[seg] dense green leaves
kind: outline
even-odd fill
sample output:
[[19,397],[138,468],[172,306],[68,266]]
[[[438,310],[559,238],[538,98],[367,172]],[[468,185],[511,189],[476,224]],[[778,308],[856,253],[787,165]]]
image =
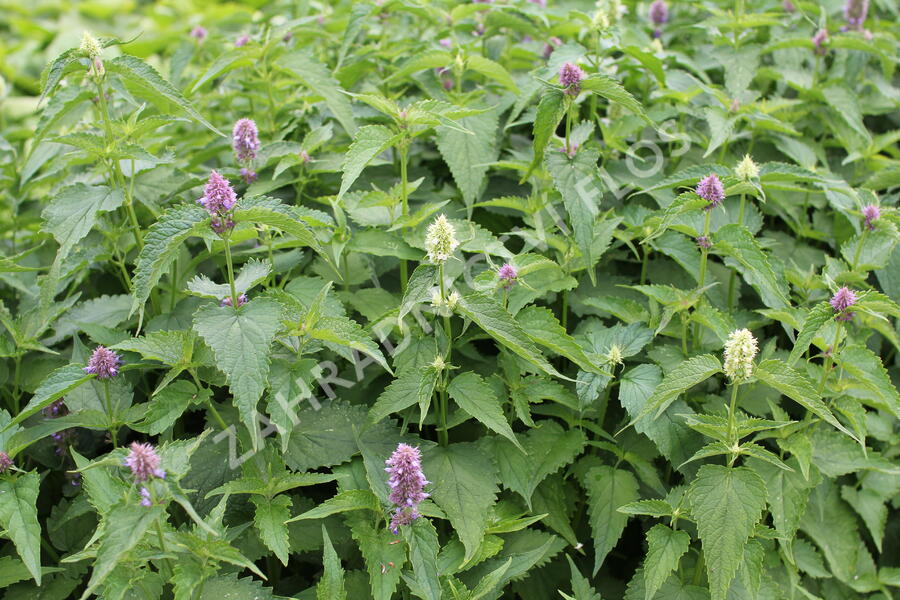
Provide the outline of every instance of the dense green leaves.
[[[813,6],[721,2],[653,4],[508,2],[234,3],[137,3],[130,12],[90,3],[18,3],[5,29],[0,112],[0,581],[6,600],[96,597],[106,600],[501,600],[671,600],[882,599],[900,584],[897,443],[900,408],[900,272],[896,106],[896,12],[889,2],[871,3],[860,23],[848,23],[839,1]],[[109,349],[116,374],[84,371],[98,345]],[[94,39],[71,22],[125,37]],[[229,187],[207,183],[213,169]]]

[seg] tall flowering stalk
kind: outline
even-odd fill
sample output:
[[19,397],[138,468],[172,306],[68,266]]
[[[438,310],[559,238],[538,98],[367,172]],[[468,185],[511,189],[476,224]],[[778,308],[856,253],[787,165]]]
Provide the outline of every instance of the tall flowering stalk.
[[561,67],[559,73],[559,82],[565,89],[566,96],[565,101],[566,127],[565,132],[565,153],[571,158],[573,155],[571,149],[570,138],[570,134],[574,117],[573,112],[574,102],[581,90],[581,81],[586,77],[586,73],[577,65],[571,62],[566,62]]
[[196,200],[212,216],[211,227],[223,240],[225,251],[229,285],[231,306],[238,307],[242,305],[236,291],[234,280],[234,272],[229,239],[234,223],[232,216],[232,212],[237,202],[236,193],[227,179],[220,175],[217,171],[213,170],[210,174],[207,182],[204,187],[204,196]]
[[114,448],[117,444],[117,429],[115,415],[117,411],[113,409],[110,391],[109,380],[118,375],[121,364],[121,359],[115,352],[102,346],[96,347],[83,370],[87,373],[95,375],[97,379],[102,380],[104,391],[104,408],[107,414],[111,440]]
[[[724,345],[724,371],[730,383],[732,390],[728,416],[728,424],[731,444],[734,449],[738,446],[739,439],[736,426],[736,404],[739,386],[753,375],[754,359],[758,351],[758,344],[756,339],[748,329],[740,329],[732,332]],[[731,464],[737,457],[736,452],[730,459]]]
[[834,313],[835,325],[835,336],[830,348],[826,351],[823,363],[823,373],[818,386],[818,393],[822,394],[832,367],[834,354],[837,354],[839,345],[842,337],[844,324],[853,320],[853,313],[850,309],[855,305],[858,299],[857,294],[849,288],[845,286],[837,290],[829,301]]
[[389,475],[388,483],[390,490],[389,499],[395,506],[390,525],[391,530],[395,535],[399,533],[399,527],[413,523],[415,519],[419,518],[418,507],[429,495],[423,489],[428,483],[422,471],[420,449],[401,442],[391,456],[384,463],[388,466],[384,469]]
[[[722,204],[726,196],[724,186],[718,176],[713,173],[701,179],[695,190],[698,196],[707,201],[707,205],[704,209],[705,213],[703,234],[697,240],[698,245],[701,249],[701,256],[699,280],[699,288],[703,287],[705,283],[709,250],[710,221],[712,209]],[[699,333],[699,324],[695,324],[693,332],[693,344],[696,349]]]
[[[443,312],[443,324],[448,346],[446,359],[442,359],[442,364],[449,363],[452,355],[452,325],[450,319],[451,311],[458,299],[458,294],[453,293],[448,296],[446,289],[444,265],[452,256],[459,245],[454,227],[444,214],[440,214],[427,228],[425,243],[428,259],[438,266],[439,305],[448,309]],[[446,373],[441,372],[442,382],[438,398],[438,408],[440,419],[440,426],[438,430],[438,439],[442,445],[446,445],[448,441],[448,435],[446,426],[448,398],[446,388],[448,383]]]
[[[79,48],[80,52],[92,62],[89,72],[89,78],[93,81],[97,91],[96,103],[100,111],[104,132],[107,147],[112,148],[115,142],[106,89],[106,71],[101,57],[102,45],[89,32],[85,31]],[[118,187],[123,193],[125,200],[124,204],[139,251],[144,248],[143,235],[134,209],[132,192],[133,186],[126,185],[119,159],[115,158],[107,161],[109,187]],[[132,185],[134,176],[134,159],[132,159]]]

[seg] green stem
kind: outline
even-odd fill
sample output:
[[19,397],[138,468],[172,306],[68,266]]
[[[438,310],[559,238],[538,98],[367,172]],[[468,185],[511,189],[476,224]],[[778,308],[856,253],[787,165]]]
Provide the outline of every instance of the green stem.
[[732,391],[729,408],[728,419],[728,427],[729,435],[732,445],[736,445],[739,440],[737,435],[736,422],[736,402],[740,383],[734,382],[732,385]]
[[[118,159],[111,160],[114,179],[116,184],[122,191],[125,196],[125,206],[139,250],[143,248],[144,245],[142,233],[134,209],[132,199],[132,187],[126,186]],[[114,138],[112,128],[110,115],[101,78],[98,76],[95,81],[98,92],[98,103],[100,107],[104,128],[107,147],[110,149],[114,142]]]
[[[449,441],[449,437],[447,429],[447,411],[449,400],[446,388],[447,381],[445,380],[439,395],[439,424],[438,433],[439,443],[444,446],[448,445]],[[444,361],[447,368],[452,360],[452,325],[450,319],[450,315],[445,313],[443,316],[443,326],[448,345],[446,357]],[[442,303],[446,303],[448,297],[446,293],[444,278],[444,264],[440,263],[438,271],[439,284]],[[441,376],[444,378],[447,369]]]
[[[699,279],[699,288],[703,287],[705,283],[707,268],[707,263],[709,251],[707,247],[701,247],[701,257]],[[710,227],[711,209],[706,210],[704,224],[703,237],[708,240]],[[692,336],[693,344],[693,348],[697,349],[699,341],[699,323],[695,323]]]
[[832,345],[831,350],[825,358],[823,365],[823,373],[818,386],[817,391],[818,395],[821,396],[824,390],[828,376],[833,364],[833,356],[837,353],[837,349],[840,339],[842,325],[840,321],[836,321],[836,328],[835,337]]
[[570,136],[572,121],[572,108],[573,102],[570,96],[566,96],[566,115],[565,138],[565,150],[567,157],[570,153]]
[[110,434],[113,448],[117,448],[117,427],[114,426],[114,418],[108,378],[103,381],[105,406],[104,406],[107,416]]
[[235,310],[239,307],[234,280],[234,274],[229,235],[226,234],[223,238],[225,248],[225,252],[229,284],[230,288],[230,293],[232,301],[232,306]]

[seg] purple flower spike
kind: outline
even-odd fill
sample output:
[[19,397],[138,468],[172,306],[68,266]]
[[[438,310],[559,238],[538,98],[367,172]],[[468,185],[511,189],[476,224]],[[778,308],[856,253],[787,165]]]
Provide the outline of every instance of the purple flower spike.
[[529,0],[529,2],[540,5],[542,8],[546,8],[547,4],[547,0]]
[[8,455],[8,454],[4,452],[0,452],[0,473],[4,473],[12,467],[13,463],[12,459]]
[[876,205],[868,205],[863,208],[862,213],[865,219],[865,225],[870,231],[875,229],[873,223],[879,219],[881,215],[879,207]]
[[868,0],[847,0],[843,11],[845,19],[850,29],[858,30],[862,28],[862,25],[866,18],[869,6]]
[[190,31],[190,36],[201,42],[204,40],[207,35],[207,31],[204,27],[200,26],[196,26]]
[[443,38],[438,41],[439,45],[447,49],[448,49],[452,48],[453,44],[452,40],[449,38]]
[[310,154],[305,150],[301,150],[298,155],[301,160],[304,164],[308,163],[312,160]]
[[823,28],[823,29],[818,30],[816,34],[812,37],[812,42],[814,46],[814,54],[821,56],[826,54],[827,50],[824,45],[828,40],[829,38],[827,30]]
[[697,186],[696,191],[698,195],[709,203],[704,209],[710,210],[720,205],[723,201],[725,197],[725,192],[723,184],[716,174],[711,174],[701,180]]
[[148,443],[143,443],[133,442],[130,447],[130,452],[124,461],[124,465],[130,468],[136,481],[141,482],[147,481],[153,477],[161,478],[165,478],[165,471],[159,469],[160,459],[152,445]]
[[251,169],[241,167],[240,171],[240,175],[245,184],[249,184],[254,182],[257,178],[257,173]]
[[241,47],[247,44],[250,40],[250,36],[246,34],[242,34],[244,35],[239,36],[235,42],[235,47]]
[[498,270],[498,278],[504,282],[504,287],[507,289],[511,288],[516,282],[518,275],[518,271],[513,265],[506,263]]
[[397,448],[386,462],[387,467],[385,471],[389,474],[388,484],[391,489],[389,499],[396,507],[391,523],[391,530],[397,535],[400,526],[409,524],[419,516],[417,509],[419,504],[429,496],[423,489],[429,483],[425,478],[421,468],[421,454],[419,449],[400,442]]
[[212,170],[204,189],[204,197],[197,200],[210,214],[214,216],[225,213],[231,210],[236,202],[236,195],[228,180],[221,176],[217,171]]
[[695,240],[699,248],[708,249],[712,246],[711,245],[710,239],[706,236],[699,236]]
[[669,14],[668,7],[665,0],[656,0],[650,5],[649,12],[649,17],[654,26],[658,27],[668,22],[669,20]]
[[580,82],[586,77],[586,73],[578,66],[571,62],[567,62],[562,65],[559,74],[559,78],[560,84],[566,88],[566,93],[576,97],[581,90]]
[[836,319],[843,321],[850,321],[853,317],[853,313],[847,310],[857,302],[857,296],[855,292],[844,286],[836,292],[830,301],[831,306],[836,314]]
[[233,128],[233,147],[239,161],[249,161],[255,159],[260,146],[260,142],[258,136],[258,130],[256,124],[252,119],[242,118],[237,121]]
[[793,13],[796,11],[796,7],[792,1],[793,0],[783,0],[783,4],[782,5],[785,12],[789,13]]
[[140,491],[141,501],[141,505],[145,507],[152,507],[152,501],[151,496],[149,490],[145,487],[141,487]]
[[118,355],[114,352],[102,346],[98,346],[93,352],[84,371],[88,373],[96,375],[98,379],[108,379],[117,375],[121,361]]
[[[238,296],[238,306],[243,306],[248,302],[248,298],[245,293]],[[229,296],[220,300],[220,306],[224,307],[227,306],[232,306],[232,300]]]

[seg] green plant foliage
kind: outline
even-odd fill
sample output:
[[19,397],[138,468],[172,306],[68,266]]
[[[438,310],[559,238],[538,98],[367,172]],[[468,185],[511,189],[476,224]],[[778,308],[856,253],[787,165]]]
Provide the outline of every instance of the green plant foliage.
[[681,2],[660,0],[435,0],[154,2],[4,2],[0,26],[0,557],[0,598],[14,600],[887,600],[900,596],[900,127],[899,8],[888,0]]

